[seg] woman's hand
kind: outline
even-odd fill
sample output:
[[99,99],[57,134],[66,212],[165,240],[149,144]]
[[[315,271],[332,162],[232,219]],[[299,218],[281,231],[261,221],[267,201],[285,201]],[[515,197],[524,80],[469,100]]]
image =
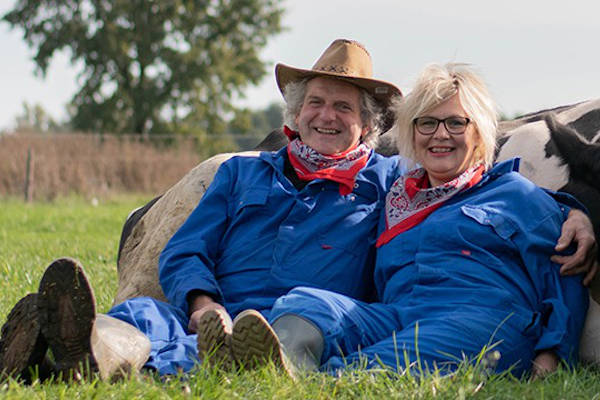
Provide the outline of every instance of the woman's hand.
[[533,361],[532,374],[532,379],[536,379],[541,378],[553,372],[557,369],[559,360],[555,353],[551,351],[541,351],[536,357]]
[[561,264],[560,275],[573,275],[581,273],[586,273],[583,282],[588,287],[598,270],[598,262],[597,257],[598,245],[595,239],[592,223],[585,213],[576,209],[572,209],[562,227],[561,234],[554,249],[559,252],[565,250],[573,242],[577,243],[577,248],[574,254],[566,256],[556,255],[552,256],[551,261]]

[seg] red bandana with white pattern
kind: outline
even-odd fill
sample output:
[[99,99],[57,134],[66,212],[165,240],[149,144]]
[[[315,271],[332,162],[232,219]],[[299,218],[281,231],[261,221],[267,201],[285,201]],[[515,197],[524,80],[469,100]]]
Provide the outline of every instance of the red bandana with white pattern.
[[481,180],[484,170],[484,166],[480,164],[466,170],[455,179],[435,187],[429,187],[429,180],[426,172],[423,168],[414,170],[396,180],[388,192],[385,205],[386,229],[377,240],[376,247],[386,244],[397,235],[417,225],[445,202],[458,193],[476,184]]
[[293,131],[284,125],[284,132],[290,140],[287,149],[290,162],[298,176],[300,180],[309,181],[316,179],[326,179],[340,183],[339,189],[340,195],[345,195],[350,194],[353,190],[357,174],[366,164],[370,155],[371,149],[362,143],[344,152],[333,155],[324,155],[320,153],[303,143],[298,136],[297,132]]

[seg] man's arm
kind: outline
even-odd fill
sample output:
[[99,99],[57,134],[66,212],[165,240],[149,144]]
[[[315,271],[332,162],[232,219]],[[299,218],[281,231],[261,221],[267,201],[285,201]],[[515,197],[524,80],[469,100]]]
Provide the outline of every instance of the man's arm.
[[215,276],[216,263],[221,241],[228,224],[228,202],[230,190],[231,172],[228,166],[224,164],[219,169],[213,181],[200,202],[184,223],[168,242],[161,254],[159,262],[159,282],[169,302],[173,305],[180,308],[189,316],[200,304],[200,296],[197,300],[198,295],[204,295],[217,304],[222,298],[221,290]]
[[562,226],[561,235],[558,240],[556,245],[555,250],[559,252],[565,250],[573,243],[577,243],[577,249],[571,256],[555,255],[551,257],[552,261],[561,265],[560,271],[561,275],[574,275],[582,273],[586,273],[583,283],[588,287],[598,270],[598,263],[597,256],[598,246],[594,234],[592,223],[585,213],[576,209],[571,209],[568,215],[568,218]]
[[220,309],[227,313],[223,305],[218,303],[209,295],[201,291],[194,290],[188,294],[189,316],[188,331],[192,333],[197,332],[197,326],[202,315],[209,310]]

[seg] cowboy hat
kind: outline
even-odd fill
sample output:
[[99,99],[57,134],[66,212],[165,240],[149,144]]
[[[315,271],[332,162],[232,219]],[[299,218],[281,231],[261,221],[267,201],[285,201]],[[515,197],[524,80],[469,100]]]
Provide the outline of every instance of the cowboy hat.
[[282,94],[286,85],[291,82],[299,81],[306,78],[312,78],[320,76],[337,78],[348,82],[360,88],[364,89],[386,108],[387,108],[393,95],[402,95],[400,89],[390,83],[372,78],[372,62],[369,54],[362,44],[352,40],[336,39],[323,53],[310,70],[296,68],[280,63],[276,65],[275,73],[278,86]]

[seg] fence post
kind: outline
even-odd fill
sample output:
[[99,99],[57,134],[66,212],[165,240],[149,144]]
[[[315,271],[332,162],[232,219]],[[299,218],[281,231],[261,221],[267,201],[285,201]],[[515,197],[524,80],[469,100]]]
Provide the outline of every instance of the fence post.
[[25,181],[25,186],[24,193],[26,202],[31,202],[33,198],[34,178],[34,154],[32,148],[28,148],[26,168]]

